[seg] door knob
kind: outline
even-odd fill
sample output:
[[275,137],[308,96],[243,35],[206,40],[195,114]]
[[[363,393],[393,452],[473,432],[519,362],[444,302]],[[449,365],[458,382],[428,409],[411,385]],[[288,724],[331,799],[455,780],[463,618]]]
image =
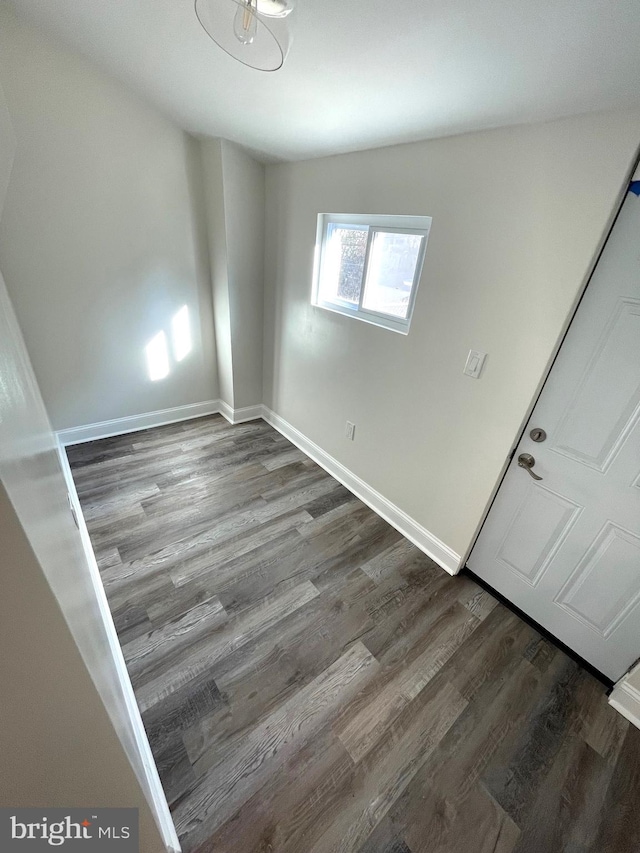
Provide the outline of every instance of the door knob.
[[523,453],[518,456],[518,466],[528,471],[528,472],[532,478],[538,481],[542,480],[543,478],[539,476],[532,470],[535,463],[535,458],[531,454]]

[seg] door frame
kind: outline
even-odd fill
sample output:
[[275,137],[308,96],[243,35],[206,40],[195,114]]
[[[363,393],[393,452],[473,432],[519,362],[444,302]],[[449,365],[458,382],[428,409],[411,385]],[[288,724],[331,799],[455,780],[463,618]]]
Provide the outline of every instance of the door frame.
[[[459,571],[465,571],[473,574],[467,563],[469,557],[480,535],[504,480],[516,450],[523,436],[534,409],[550,376],[558,356],[596,269],[608,240],[617,220],[636,172],[640,171],[640,145],[639,145],[617,196],[615,203],[600,240],[597,245],[587,271],[571,308],[568,314],[553,351],[546,366],[509,451],[469,546],[462,558]],[[568,648],[547,631],[546,635],[569,652]],[[502,597],[512,609],[518,609],[507,599]],[[545,633],[543,629],[535,623],[537,630]],[[524,621],[532,622],[529,616]],[[572,656],[576,658],[576,652],[571,652]],[[493,589],[491,594],[498,595]],[[473,578],[479,582],[474,573]],[[599,673],[600,679],[605,678]],[[587,664],[580,658],[581,663]],[[592,667],[593,672],[598,672]],[[520,610],[519,615],[523,616]]]

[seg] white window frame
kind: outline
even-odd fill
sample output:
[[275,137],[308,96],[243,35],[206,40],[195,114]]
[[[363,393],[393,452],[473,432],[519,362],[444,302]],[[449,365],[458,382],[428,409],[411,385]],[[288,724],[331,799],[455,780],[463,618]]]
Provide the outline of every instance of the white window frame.
[[[432,218],[428,216],[344,214],[318,213],[311,302],[313,306],[337,313],[406,335],[409,331],[417,293],[422,274]],[[363,308],[363,303],[370,252],[373,236],[376,232],[414,234],[424,237],[418,257],[411,287],[406,320],[405,319]],[[358,306],[344,300],[328,301],[320,298],[320,283],[326,234],[330,224],[340,224],[369,230],[363,268],[363,275]]]

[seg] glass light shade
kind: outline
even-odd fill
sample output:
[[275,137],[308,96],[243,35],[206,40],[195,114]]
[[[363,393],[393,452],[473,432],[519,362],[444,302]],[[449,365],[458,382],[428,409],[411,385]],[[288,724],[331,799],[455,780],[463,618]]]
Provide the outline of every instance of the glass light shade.
[[200,23],[211,39],[228,54],[249,67],[264,71],[274,71],[282,67],[290,46],[290,39],[285,19],[292,7],[290,0],[223,0],[195,0],[195,12]]

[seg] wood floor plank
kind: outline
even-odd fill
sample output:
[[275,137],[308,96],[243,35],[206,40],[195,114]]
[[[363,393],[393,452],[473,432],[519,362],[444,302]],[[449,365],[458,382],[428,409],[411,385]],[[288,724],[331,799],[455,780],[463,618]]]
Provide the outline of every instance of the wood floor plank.
[[[387,818],[393,823],[390,831],[406,840],[410,848],[417,846],[422,850],[455,851],[475,848],[462,846],[472,842],[482,849],[489,838],[494,844],[498,838],[513,840],[513,834],[506,824],[514,823],[490,796],[482,800],[484,805],[481,809],[477,794],[482,773],[491,761],[502,740],[525,720],[528,704],[537,685],[538,675],[528,662],[521,658],[508,661],[504,682],[487,682],[467,705],[432,754],[420,768],[404,791],[392,805]],[[439,690],[439,684],[448,676],[446,666],[425,692]],[[476,839],[471,833],[475,826]]]
[[127,601],[123,606],[117,609],[113,609],[112,614],[121,645],[123,648],[129,643],[151,631],[153,627],[150,620],[146,609],[139,604],[135,604]]
[[580,703],[587,682],[591,677],[573,661],[563,656],[558,656],[540,680],[537,702],[530,710],[527,724],[521,727],[513,741],[504,741],[494,769],[486,773],[483,780],[486,787],[501,806],[517,823],[522,823],[528,815],[538,789],[542,786],[550,770],[557,751],[570,732],[574,711]]
[[594,700],[591,718],[584,734],[585,741],[600,755],[610,763],[615,765],[619,756],[626,736],[630,727],[630,723],[603,700],[603,693],[601,685],[597,684],[594,679],[592,683],[592,690],[594,694]]
[[[385,602],[385,619],[381,620],[376,627],[366,638],[367,645],[386,667],[404,663],[416,645],[438,643],[437,629],[442,623],[442,614],[449,611],[458,615],[464,620],[470,618],[462,606],[455,607],[458,590],[441,577],[427,579],[420,595],[416,593],[415,584],[408,583],[406,590],[398,590],[391,602]],[[398,608],[392,608],[390,604],[399,604]]]
[[356,853],[378,823],[386,814],[401,793],[465,708],[467,703],[451,685],[446,684],[433,697],[420,717],[404,731],[398,727],[381,742],[356,769],[350,788],[351,797],[346,797],[341,809],[337,810],[333,820],[328,828],[310,849],[310,853]]
[[491,612],[468,641],[464,643],[448,664],[447,669],[448,676],[454,685],[465,698],[471,700],[487,682],[492,683],[500,677],[509,661],[518,661],[529,641],[531,629],[514,614],[499,606]]
[[174,658],[184,648],[196,642],[204,635],[214,630],[227,621],[228,617],[219,598],[215,597],[196,605],[181,617],[134,639],[123,645],[123,653],[130,675],[137,678],[141,672],[159,662],[165,666],[167,659]]
[[605,801],[601,810],[597,836],[592,849],[601,853],[611,853],[622,850],[636,851],[640,849],[640,824],[637,805],[640,786],[640,730],[630,726],[621,749],[619,758],[615,765]]
[[390,574],[396,572],[416,558],[422,560],[424,558],[411,543],[404,539],[401,539],[373,557],[362,565],[362,570],[374,580],[378,582]]
[[436,820],[423,806],[422,811],[412,812],[406,828],[406,840],[413,853],[449,853],[453,851],[473,851],[477,853],[513,853],[520,837],[520,829],[491,797],[481,788],[474,786],[461,801],[443,797],[433,787],[426,803],[435,805]]
[[[251,527],[260,523],[263,517],[259,512],[266,509],[266,503],[261,499],[249,502],[242,512],[219,519],[213,528],[211,524],[199,533],[193,533],[182,536],[182,530],[165,546],[146,553],[138,558],[129,558],[126,564],[116,571],[103,573],[103,579],[113,581],[137,577],[148,571],[153,571],[158,568],[165,570],[173,563],[179,561],[184,557],[232,539]],[[274,514],[270,512],[265,514],[267,518],[272,518]]]
[[262,420],[234,426],[215,415],[70,447],[67,451],[94,550],[150,742],[185,853],[565,853],[636,853],[640,848],[640,733],[609,707],[603,686],[468,577],[451,577]]
[[[198,848],[198,853],[264,853],[269,850],[280,851],[287,849],[299,851],[308,849],[312,833],[311,827],[329,823],[332,819],[334,803],[342,800],[354,770],[353,763],[338,740],[332,736],[330,723],[318,731],[313,739],[308,741],[288,757],[284,763],[269,776],[268,782],[249,799]],[[290,784],[293,778],[297,784]]]
[[169,806],[173,806],[196,782],[196,778],[178,730],[161,745],[154,744],[154,756]]
[[151,744],[154,749],[163,752],[168,742],[173,741],[177,735],[182,735],[184,731],[213,709],[225,703],[215,681],[205,670],[181,685],[175,690],[157,702],[142,714],[145,727]]
[[114,613],[131,602],[136,602],[149,611],[149,607],[158,602],[165,600],[175,592],[175,588],[168,574],[161,568],[157,568],[154,572],[138,576],[134,574],[128,577],[126,581],[120,584],[110,584],[105,579],[106,572],[102,573],[103,583],[112,612]]
[[405,706],[411,702],[440,670],[457,649],[473,632],[479,623],[464,607],[455,606],[449,611],[445,611],[440,622],[436,624],[437,642],[429,645],[410,662],[395,670],[393,679],[385,679],[385,685],[372,684],[372,692],[375,691],[375,699],[357,710],[355,714],[346,720],[342,720],[336,731],[339,738],[355,762],[359,762],[373,747],[393,724]]
[[341,505],[352,502],[356,500],[352,494],[345,488],[338,484],[337,488],[304,504],[302,508],[306,510],[313,519],[323,515]]
[[264,601],[257,607],[228,622],[206,637],[188,648],[178,661],[173,661],[169,667],[165,667],[151,679],[137,685],[136,697],[142,710],[146,710],[209,668],[219,659],[225,657],[240,646],[250,642],[256,635],[267,631],[292,611],[301,607],[318,595],[317,589],[308,581],[294,588]]
[[[502,672],[508,675],[504,681],[486,682],[474,697],[449,734],[425,766],[423,776],[427,783],[433,778],[438,778],[438,796],[445,796],[454,801],[462,801],[468,793],[485,774],[501,744],[512,734],[519,731],[527,717],[532,697],[536,695],[539,677],[529,663],[523,660],[511,660]],[[444,667],[442,677],[448,675]]]
[[303,461],[306,457],[298,448],[289,446],[282,449],[280,452],[272,454],[268,459],[263,460],[261,464],[270,472],[289,465],[293,462]]
[[146,611],[153,628],[161,628],[185,615],[194,608],[212,598],[212,594],[206,585],[195,583],[176,589],[171,581],[164,595],[160,598],[147,602]]
[[83,513],[86,521],[90,522],[99,519],[101,523],[109,525],[117,523],[119,511],[124,507],[136,506],[146,499],[159,494],[160,490],[156,482],[151,482],[141,487],[137,487],[131,490],[122,490],[115,494],[92,502]]
[[298,538],[297,527],[306,522],[309,517],[305,510],[293,511],[277,515],[275,519],[263,522],[257,529],[248,532],[239,539],[235,538],[205,551],[200,551],[193,556],[186,557],[176,566],[168,569],[174,583],[178,587],[208,573],[215,558],[217,577],[227,564],[235,564],[237,559],[272,544],[281,534],[291,534],[294,539]]
[[485,590],[473,590],[470,592],[464,591],[459,598],[462,604],[473,614],[482,620],[496,607],[499,602]]
[[519,843],[515,846],[515,853],[536,853],[540,850],[590,850],[593,846],[613,768],[587,744],[579,737],[569,737],[562,741],[543,784],[533,794],[527,819],[520,821],[523,829]]
[[[235,749],[218,761],[208,770],[206,778],[192,798],[182,801],[173,814],[179,831],[190,833],[195,843],[202,841],[225,820],[260,787],[264,784],[268,777],[300,743],[305,741],[333,715],[342,702],[346,701],[377,668],[377,661],[362,644],[356,643],[352,648],[313,682],[257,726],[251,734]],[[203,756],[196,766],[196,773],[208,764],[208,760],[214,761],[216,756]]]
[[342,599],[326,599],[319,608],[314,600],[291,617],[285,627],[281,626],[274,642],[262,644],[261,648],[242,647],[249,654],[229,655],[222,664],[213,668],[216,681],[234,712],[213,714],[203,718],[185,733],[185,744],[194,765],[206,750],[221,748],[246,734],[257,721],[317,677],[329,666],[343,655],[365,633],[370,621],[364,607],[335,607],[342,603]]

